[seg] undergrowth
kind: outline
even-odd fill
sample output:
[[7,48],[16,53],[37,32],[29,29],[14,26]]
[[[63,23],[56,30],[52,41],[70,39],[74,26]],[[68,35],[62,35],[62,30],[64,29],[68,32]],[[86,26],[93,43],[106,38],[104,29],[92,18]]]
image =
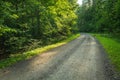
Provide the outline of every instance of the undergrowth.
[[35,49],[30,51],[25,52],[21,54],[11,54],[9,58],[1,60],[0,63],[0,68],[4,68],[13,64],[17,63],[18,61],[30,59],[32,57],[38,54],[40,54],[44,52],[54,48],[65,44],[75,39],[81,35],[79,34],[75,34],[70,36],[67,38],[67,39],[57,43],[50,45],[38,48]]

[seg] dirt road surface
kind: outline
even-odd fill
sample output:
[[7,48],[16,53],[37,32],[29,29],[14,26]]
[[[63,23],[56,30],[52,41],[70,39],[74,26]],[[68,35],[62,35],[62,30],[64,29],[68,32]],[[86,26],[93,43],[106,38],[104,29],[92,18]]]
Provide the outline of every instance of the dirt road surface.
[[109,70],[107,70],[106,65],[107,65],[106,60],[106,55],[103,48],[102,47],[97,41],[95,38],[88,34],[80,34],[82,35],[78,38],[65,45],[59,47],[48,51],[42,54],[36,56],[28,60],[19,62],[3,70],[0,70],[0,80],[113,80],[111,76],[109,74]]

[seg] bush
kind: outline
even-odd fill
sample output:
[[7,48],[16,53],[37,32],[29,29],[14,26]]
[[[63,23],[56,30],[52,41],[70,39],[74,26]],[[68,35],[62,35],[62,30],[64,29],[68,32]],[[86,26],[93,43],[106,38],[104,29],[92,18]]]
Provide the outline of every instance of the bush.
[[14,36],[15,33],[16,35],[16,30],[10,28],[2,25],[0,25],[0,57],[1,55],[5,56],[3,55],[8,55],[7,52],[6,44],[7,45],[9,45],[9,43],[7,44],[4,43],[9,40],[12,36]]

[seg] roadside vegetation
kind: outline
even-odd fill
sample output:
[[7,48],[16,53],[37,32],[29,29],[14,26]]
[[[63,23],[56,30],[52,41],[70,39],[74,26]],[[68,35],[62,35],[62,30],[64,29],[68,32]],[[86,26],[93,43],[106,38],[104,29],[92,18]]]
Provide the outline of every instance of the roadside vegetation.
[[109,57],[109,58],[114,66],[116,70],[116,71],[120,72],[120,38],[119,37],[115,37],[110,35],[104,34],[94,34],[94,36],[98,39],[105,49]]
[[35,55],[43,52],[50,49],[64,44],[72,40],[78,36],[74,34],[78,34],[77,21],[76,9],[78,6],[77,1],[75,0],[15,0],[17,1],[11,0],[1,0],[0,3],[1,7],[0,5],[0,68],[3,68],[17,62],[18,61],[27,59]]
[[5,58],[10,58],[8,57],[12,54],[18,54],[24,52],[29,51],[36,48],[46,46],[44,45],[49,45],[66,39],[71,35],[77,33],[77,28],[76,24],[77,16],[75,12],[76,6],[77,8],[77,4],[76,0],[35,0],[15,0],[17,1],[11,0],[0,0],[0,41],[0,60],[1,60]]
[[16,54],[12,54],[8,57],[10,58],[4,59],[3,58],[0,62],[0,68],[4,68],[13,64],[19,61],[24,60],[30,59],[30,58],[34,56],[42,53],[49,50],[63,45],[75,39],[81,35],[79,34],[75,34],[73,35],[69,35],[71,36],[67,37],[67,39],[56,43],[54,44],[49,45],[34,49],[33,50],[22,53]]
[[100,33],[106,33],[111,34],[117,36],[119,36],[120,34],[120,0],[83,0],[83,2],[82,6],[79,7],[77,12],[79,13],[77,13],[78,17],[78,21],[79,31],[84,32]]

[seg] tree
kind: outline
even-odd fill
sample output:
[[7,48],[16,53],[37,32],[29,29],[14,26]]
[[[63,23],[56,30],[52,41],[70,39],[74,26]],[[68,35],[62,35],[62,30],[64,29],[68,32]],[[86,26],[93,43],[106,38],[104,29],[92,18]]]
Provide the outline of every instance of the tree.
[[[21,52],[45,45],[49,44],[65,39],[74,32],[75,33],[77,29],[76,25],[76,21],[77,17],[75,13],[77,6],[76,0],[35,0],[15,0],[17,1],[11,0],[1,0],[0,5],[1,5],[0,10],[0,50],[1,56],[5,55],[7,57],[12,53],[16,53]],[[33,46],[30,46],[31,45]]]
[[120,24],[119,19],[120,19],[118,14],[120,13],[119,10],[119,0],[83,0],[83,4],[78,11],[79,20],[78,25],[80,27],[80,31],[95,32],[105,32],[113,34],[120,34],[120,27],[118,27]]

